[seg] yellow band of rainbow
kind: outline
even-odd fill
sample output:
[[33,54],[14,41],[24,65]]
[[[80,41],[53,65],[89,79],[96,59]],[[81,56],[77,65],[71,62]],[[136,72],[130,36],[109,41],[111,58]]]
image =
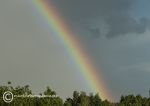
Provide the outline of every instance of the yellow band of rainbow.
[[[47,3],[45,0],[33,0],[33,3],[37,8],[45,19],[49,26],[53,28],[56,32],[57,35],[65,45],[71,55],[72,56],[73,56],[75,62],[79,65],[81,73],[85,78],[92,89],[93,90],[95,90],[92,92],[99,93],[101,98],[103,99],[107,99],[111,100],[112,99],[108,90],[103,80],[102,79],[102,74],[101,77],[98,73],[98,71],[87,54],[81,46],[79,40],[76,38],[75,37],[73,33],[71,32],[70,31],[62,18],[56,10],[51,3]],[[48,1],[50,2],[50,0]]]

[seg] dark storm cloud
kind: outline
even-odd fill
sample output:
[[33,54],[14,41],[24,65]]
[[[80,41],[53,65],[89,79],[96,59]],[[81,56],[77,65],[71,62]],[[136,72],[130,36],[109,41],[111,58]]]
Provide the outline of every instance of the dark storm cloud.
[[[74,21],[74,23],[78,23],[82,24],[90,20],[102,20],[106,23],[108,27],[108,32],[107,30],[106,37],[109,38],[116,37],[121,35],[125,35],[131,33],[133,33],[140,34],[145,32],[149,25],[148,26],[149,20],[145,17],[144,17],[140,19],[136,19],[132,16],[129,14],[131,14],[130,10],[131,12],[133,5],[138,1],[136,0],[60,0],[53,0],[53,2],[63,13],[66,18],[71,21]],[[97,28],[96,30],[96,34],[98,32]],[[95,31],[94,32],[95,34]]]
[[[135,93],[136,94],[140,93],[142,95],[147,96],[147,92],[149,88],[149,84],[148,82],[150,79],[149,73],[150,65],[150,60],[149,56],[150,52],[149,47],[150,43],[150,39],[149,35],[150,31],[146,31],[147,28],[149,28],[150,22],[148,17],[142,16],[145,14],[150,14],[146,10],[150,7],[145,5],[150,3],[148,1],[132,0],[53,0],[53,2],[60,12],[65,16],[65,20],[70,23],[71,28],[73,25],[73,29],[77,36],[83,36],[82,44],[87,50],[93,60],[95,64],[100,70],[103,74],[106,82],[107,82],[108,87],[112,92],[112,96],[113,94],[118,101],[121,94],[125,95],[131,93],[131,94]],[[115,39],[108,40],[107,38],[115,38]],[[91,37],[95,38],[92,42]],[[136,34],[142,36],[133,36]],[[137,9],[136,5],[141,8]],[[129,35],[129,32],[131,36],[124,36]],[[136,10],[136,13],[132,12]],[[117,37],[122,36],[124,37]],[[99,37],[101,38],[96,38]]]
[[125,34],[133,33],[140,34],[145,32],[148,27],[148,22],[150,21],[146,18],[142,18],[138,20],[138,21],[134,19],[134,18],[127,14],[121,13],[119,14],[114,14],[107,18],[106,21],[109,26],[109,30],[107,34],[106,33],[106,37],[110,38],[122,35],[127,35]]

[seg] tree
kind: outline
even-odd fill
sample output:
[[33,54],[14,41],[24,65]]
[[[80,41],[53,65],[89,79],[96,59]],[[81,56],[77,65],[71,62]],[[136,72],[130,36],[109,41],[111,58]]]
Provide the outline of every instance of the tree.
[[39,97],[33,98],[25,98],[21,97],[17,98],[17,97],[10,103],[9,104],[4,102],[2,97],[4,92],[6,91],[10,91],[15,95],[28,95],[32,94],[32,92],[29,85],[13,87],[11,84],[11,82],[9,82],[7,86],[0,86],[0,106],[150,106],[150,98],[144,97],[143,97],[140,95],[135,95],[137,96],[131,95],[123,96],[123,94],[120,98],[120,101],[116,103],[112,103],[107,100],[102,101],[99,95],[100,94],[95,94],[95,95],[91,93],[90,95],[87,95],[85,91],[84,93],[83,91],[79,93],[78,91],[74,91],[73,94],[73,98],[67,98],[64,103],[60,97],[56,96],[56,92],[54,91],[49,87],[47,87],[45,91],[39,95],[51,96],[52,97],[47,97],[37,98]]

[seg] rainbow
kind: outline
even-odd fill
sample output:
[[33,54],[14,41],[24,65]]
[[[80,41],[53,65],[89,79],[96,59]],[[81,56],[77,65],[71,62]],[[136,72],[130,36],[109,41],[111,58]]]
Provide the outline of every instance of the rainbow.
[[[85,51],[81,46],[79,40],[76,38],[75,37],[73,33],[69,30],[62,17],[56,10],[52,4],[48,3],[44,0],[33,0],[32,4],[33,3],[40,13],[44,18],[48,24],[50,28],[54,28],[53,29],[56,33],[56,34],[60,40],[64,43],[69,52],[74,59],[75,62],[79,65],[81,73],[83,76],[87,81],[89,85],[95,93],[99,93],[102,99],[107,99],[111,100],[112,99],[108,90],[103,80],[102,79],[102,74],[101,76],[96,72],[98,72],[96,68],[89,57]],[[50,3],[50,0],[49,1]]]

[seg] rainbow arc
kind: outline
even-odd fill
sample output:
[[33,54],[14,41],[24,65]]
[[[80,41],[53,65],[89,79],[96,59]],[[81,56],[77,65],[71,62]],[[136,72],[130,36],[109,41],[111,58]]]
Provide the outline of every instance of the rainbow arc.
[[107,99],[111,100],[112,99],[110,94],[108,90],[104,81],[103,82],[102,74],[101,76],[98,72],[98,69],[96,68],[91,60],[85,51],[82,47],[79,41],[75,36],[68,28],[68,27],[64,21],[62,16],[61,18],[59,14],[59,13],[54,7],[52,3],[47,2],[44,0],[33,0],[33,3],[37,9],[38,9],[40,13],[44,18],[44,19],[48,24],[51,29],[52,27],[58,37],[65,45],[68,50],[68,51],[74,59],[74,60],[78,65],[80,69],[80,71],[84,78],[85,78],[89,85],[95,93],[99,93],[102,99]]

